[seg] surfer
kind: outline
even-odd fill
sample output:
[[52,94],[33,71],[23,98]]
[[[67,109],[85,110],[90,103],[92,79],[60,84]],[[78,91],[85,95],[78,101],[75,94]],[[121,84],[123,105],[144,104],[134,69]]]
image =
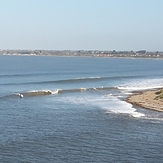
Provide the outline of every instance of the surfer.
[[23,94],[19,94],[17,95],[21,98],[23,98]]

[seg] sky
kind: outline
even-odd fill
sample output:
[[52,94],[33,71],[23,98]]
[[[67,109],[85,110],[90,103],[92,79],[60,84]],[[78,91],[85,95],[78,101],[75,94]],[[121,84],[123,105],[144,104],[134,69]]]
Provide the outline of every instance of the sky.
[[50,50],[107,50],[128,51],[132,50],[135,51],[139,50],[156,51],[163,51],[163,0],[0,0],[0,49],[26,49],[35,50],[39,49]]

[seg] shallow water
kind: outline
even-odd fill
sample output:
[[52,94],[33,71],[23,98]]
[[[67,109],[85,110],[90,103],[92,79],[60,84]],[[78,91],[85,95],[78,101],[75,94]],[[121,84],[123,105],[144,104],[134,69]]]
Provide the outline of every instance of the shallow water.
[[[130,104],[127,103],[123,100],[134,90],[139,90],[162,87],[163,77],[162,71],[163,67],[163,60],[127,59],[118,58],[114,59],[104,58],[64,57],[44,57],[31,56],[26,57],[18,56],[0,56],[0,158],[0,162],[10,162],[14,163],[25,162],[162,162],[163,158],[162,154],[163,150],[163,141],[162,137],[163,133],[163,114],[161,113],[140,108],[135,108]],[[24,96],[20,99],[20,94]]]

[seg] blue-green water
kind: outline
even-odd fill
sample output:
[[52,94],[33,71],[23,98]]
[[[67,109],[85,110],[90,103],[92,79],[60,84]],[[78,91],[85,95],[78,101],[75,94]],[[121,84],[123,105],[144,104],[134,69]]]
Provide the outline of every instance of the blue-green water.
[[127,59],[113,58],[102,58],[72,57],[18,56],[1,56],[0,57],[0,153],[0,162],[14,163],[25,162],[23,163],[66,162],[94,162],[152,162],[163,162],[163,114],[161,113],[140,108],[135,108],[123,100],[134,91],[148,89],[163,87],[163,60]]

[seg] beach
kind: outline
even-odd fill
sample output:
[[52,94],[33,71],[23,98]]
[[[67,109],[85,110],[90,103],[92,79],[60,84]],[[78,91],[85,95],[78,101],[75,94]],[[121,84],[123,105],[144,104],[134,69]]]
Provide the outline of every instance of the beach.
[[132,95],[127,98],[127,102],[128,102],[136,106],[138,106],[144,108],[153,110],[163,112],[163,89],[160,89],[156,90],[149,90],[137,93],[137,94]]

